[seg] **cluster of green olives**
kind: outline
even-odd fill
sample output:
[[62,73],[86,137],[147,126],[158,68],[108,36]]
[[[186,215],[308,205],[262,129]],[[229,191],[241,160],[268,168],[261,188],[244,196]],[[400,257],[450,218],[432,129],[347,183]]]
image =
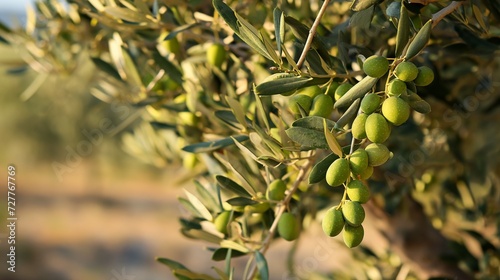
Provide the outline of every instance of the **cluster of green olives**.
[[[351,127],[352,136],[358,140],[367,140],[371,142],[363,148],[359,148],[350,154],[335,160],[329,167],[326,173],[326,182],[332,187],[344,185],[347,196],[338,206],[333,207],[328,210],[322,221],[323,231],[329,236],[336,236],[344,229],[343,238],[346,245],[351,248],[360,245],[364,235],[364,230],[361,224],[364,220],[365,214],[362,204],[367,202],[370,197],[370,189],[360,180],[365,180],[372,176],[373,167],[384,164],[392,155],[384,143],[390,135],[392,126],[400,126],[409,119],[412,102],[416,100],[421,100],[416,94],[416,86],[425,86],[430,84],[434,78],[433,70],[425,66],[418,67],[410,61],[399,62],[396,66],[391,68],[386,57],[373,55],[364,61],[363,70],[366,75],[375,78],[381,78],[389,72],[385,89],[382,93],[372,92],[365,94],[360,103],[360,112],[355,118]],[[345,83],[338,86],[335,92],[335,100],[339,99],[351,89],[353,85]]]
[[333,110],[333,98],[329,94],[325,94],[319,86],[315,85],[315,86],[306,87],[298,90],[290,94],[294,94],[288,99],[290,110],[297,116],[302,116],[301,111],[303,111],[306,115],[311,116],[320,116],[326,118],[330,116]]

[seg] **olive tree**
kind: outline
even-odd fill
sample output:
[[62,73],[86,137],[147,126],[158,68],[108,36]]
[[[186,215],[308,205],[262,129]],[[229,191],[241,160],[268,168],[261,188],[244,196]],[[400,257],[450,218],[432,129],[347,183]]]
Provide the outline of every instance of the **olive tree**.
[[[83,62],[95,65],[95,82],[88,91],[105,102],[119,102],[137,107],[141,121],[123,136],[124,149],[148,161],[180,162],[193,173],[193,188],[178,200],[191,215],[179,217],[181,231],[186,237],[204,240],[213,253],[214,275],[221,279],[269,279],[273,261],[265,257],[270,244],[280,239],[295,243],[312,224],[319,224],[326,236],[342,242],[351,249],[357,271],[332,271],[333,276],[351,278],[414,278],[493,279],[500,274],[499,231],[500,174],[497,121],[499,117],[499,27],[500,5],[499,1],[394,0],[314,1],[159,0],[72,0],[66,7],[55,1],[38,1],[25,30],[12,30],[2,25],[2,36],[5,42],[21,47],[30,66],[43,74],[72,74]],[[191,270],[175,260],[157,258],[180,279],[211,279],[215,277]],[[247,258],[245,271],[233,270],[232,259],[239,257]],[[362,240],[377,233],[380,241],[368,243]],[[290,264],[290,273],[282,278],[310,276],[297,274]],[[293,261],[293,248],[288,258]]]

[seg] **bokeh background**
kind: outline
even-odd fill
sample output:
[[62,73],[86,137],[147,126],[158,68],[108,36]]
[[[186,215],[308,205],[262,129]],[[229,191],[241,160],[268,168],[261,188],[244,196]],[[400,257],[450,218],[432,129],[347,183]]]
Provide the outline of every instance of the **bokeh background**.
[[[39,76],[32,70],[21,67],[16,74],[7,71],[23,63],[18,51],[4,44],[0,44],[0,151],[1,174],[0,209],[2,224],[0,232],[1,264],[0,279],[113,279],[117,280],[136,279],[173,279],[169,270],[153,260],[156,255],[180,259],[188,265],[200,265],[192,255],[208,258],[209,253],[204,254],[203,247],[181,237],[176,219],[171,217],[182,215],[182,210],[176,201],[188,181],[177,165],[157,166],[138,161],[121,148],[121,134],[127,131],[127,125],[113,135],[106,135],[90,146],[87,155],[72,162],[71,168],[58,175],[52,165],[56,163],[65,164],[70,150],[89,142],[83,133],[95,131],[102,119],[119,120],[116,113],[89,93],[93,68],[89,65],[71,77],[49,77],[40,82],[40,88],[28,101],[22,101],[21,96]],[[16,208],[18,217],[16,247],[17,261],[15,273],[8,272],[6,261],[6,194],[7,166],[11,164],[15,165],[17,172]],[[29,1],[1,0],[0,5],[0,20],[13,26],[22,25],[25,17],[25,8]]]

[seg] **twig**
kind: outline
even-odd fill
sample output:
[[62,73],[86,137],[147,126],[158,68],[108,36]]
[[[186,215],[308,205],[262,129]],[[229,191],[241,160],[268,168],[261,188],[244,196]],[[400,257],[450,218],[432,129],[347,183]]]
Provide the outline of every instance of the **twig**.
[[[284,212],[293,195],[302,181],[304,180],[308,170],[311,166],[314,160],[308,159],[306,164],[304,166],[300,167],[299,172],[297,178],[292,187],[290,191],[279,206],[275,215],[275,219],[269,230],[268,234],[264,240],[262,244],[263,244],[259,251],[263,254],[265,254],[269,247],[272,239],[277,229],[278,223],[280,218]],[[248,276],[248,280],[253,279],[257,269],[256,263],[255,262]],[[312,156],[310,153],[308,157]]]
[[309,34],[307,38],[301,55],[297,63],[297,67],[300,69],[305,61],[306,57],[307,54],[312,44],[317,28],[319,25],[322,17],[326,11],[326,9],[330,1],[331,0],[325,0],[322,5],[310,30],[309,29]]
[[432,18],[433,24],[432,22],[432,27],[434,27],[447,15],[451,13],[457,9],[461,6],[465,4],[468,1],[453,1],[453,2],[449,4],[449,5],[442,9],[438,12],[434,14],[433,14]]

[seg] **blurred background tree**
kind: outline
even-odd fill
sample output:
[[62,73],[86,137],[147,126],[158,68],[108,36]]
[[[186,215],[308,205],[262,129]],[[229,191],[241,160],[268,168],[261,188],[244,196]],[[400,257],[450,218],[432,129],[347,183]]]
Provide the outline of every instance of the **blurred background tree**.
[[[7,138],[4,146],[32,147],[33,151],[10,149],[3,156],[8,159],[33,155],[34,159],[54,158],[50,168],[62,177],[71,165],[68,155],[84,156],[86,149],[97,147],[80,143],[110,139],[143,162],[162,168],[181,162],[195,179],[195,186],[179,201],[191,213],[180,218],[182,233],[188,237],[206,241],[214,261],[224,261],[211,274],[223,279],[259,277],[263,278],[422,279],[437,277],[463,279],[496,279],[500,273],[499,231],[500,173],[497,122],[500,118],[499,101],[499,27],[500,3],[496,1],[331,1],[320,17],[322,1],[227,1],[227,6],[220,1],[202,1],[74,1],[37,1],[34,10],[28,13],[26,28],[17,30],[1,25],[2,44],[13,46],[18,59],[9,59],[13,49],[4,46],[3,67],[11,80],[30,85],[18,96],[2,94],[2,101],[24,100],[26,114],[10,112],[6,105],[3,114],[17,116],[15,123],[4,117],[1,122],[10,130],[23,126],[18,138]],[[375,54],[386,55],[395,66],[402,54],[401,41],[406,46],[429,18],[435,19],[430,39],[413,63],[430,67],[435,73],[435,80],[427,87],[418,87],[418,93],[433,110],[427,114],[412,113],[410,120],[400,127],[393,127],[386,145],[394,155],[385,165],[376,168],[367,184],[372,192],[371,199],[366,205],[365,239],[359,248],[342,251],[343,270],[333,265],[331,271],[300,270],[301,255],[294,255],[299,242],[295,241],[286,259],[289,271],[284,275],[271,274],[275,258],[266,258],[267,246],[280,238],[275,233],[276,222],[285,209],[295,215],[302,229],[299,240],[321,222],[326,210],[344,200],[342,189],[329,187],[324,180],[307,185],[310,168],[336,149],[310,144],[311,138],[299,139],[290,134],[290,127],[307,128],[296,123],[302,119],[313,128],[318,128],[300,109],[295,114],[288,109],[288,95],[257,95],[254,86],[264,85],[271,73],[282,72],[300,87],[318,85],[326,92],[345,80],[355,83],[362,77],[362,64],[365,58]],[[207,275],[194,272],[173,260],[160,258],[179,279],[212,279]],[[284,179],[288,195],[277,202],[264,195],[274,179]],[[351,148],[350,119],[335,136],[342,147]],[[312,25],[317,33],[304,65],[298,65]],[[349,113],[342,109],[327,115],[333,125]],[[233,258],[243,256],[247,267],[233,272]],[[218,227],[217,218],[225,212],[229,221]],[[322,257],[315,253],[310,265],[314,268]],[[121,162],[117,149],[109,157]],[[70,142],[72,151],[59,148]],[[219,52],[211,50],[214,45],[222,46]]]

